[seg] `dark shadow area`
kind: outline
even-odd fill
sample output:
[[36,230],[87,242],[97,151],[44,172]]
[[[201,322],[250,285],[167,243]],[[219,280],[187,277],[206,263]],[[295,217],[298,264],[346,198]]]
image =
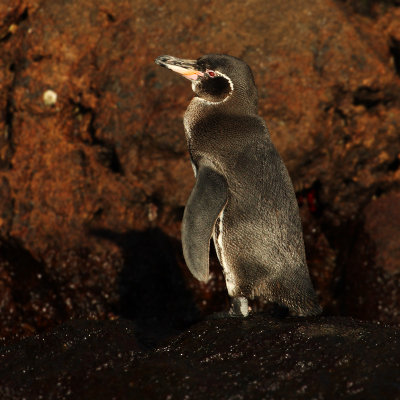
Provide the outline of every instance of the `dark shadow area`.
[[2,306],[0,316],[0,330],[4,335],[17,338],[30,335],[34,332],[40,332],[54,326],[67,318],[66,310],[59,293],[59,286],[47,273],[43,264],[37,260],[17,240],[11,239],[6,240],[0,239],[0,279],[4,279]]
[[349,263],[349,257],[359,233],[360,223],[359,219],[354,220],[348,220],[341,225],[336,227],[326,220],[321,222],[321,227],[327,238],[332,249],[334,249],[336,256],[334,271],[332,271],[332,278],[328,287],[330,293],[332,293],[332,300],[325,306],[323,315],[337,316],[346,315],[345,301],[347,282],[347,270]]
[[400,41],[395,39],[396,38],[391,38],[391,41],[389,49],[391,54],[392,55],[395,69],[397,75],[400,76]]
[[299,207],[305,206],[309,209],[310,213],[318,217],[321,216],[323,209],[320,199],[321,183],[317,180],[309,187],[304,188],[300,191],[296,191],[296,196],[298,203]]
[[392,101],[393,99],[389,93],[387,94],[383,93],[378,89],[373,88],[366,86],[361,86],[353,93],[353,104],[357,106],[358,105],[362,105],[368,110],[369,110],[378,105],[381,104],[385,105]]
[[107,230],[97,230],[90,232],[94,235],[116,243],[123,250],[124,265],[119,278],[119,289],[120,300],[116,308],[115,312],[122,317],[133,320],[136,326],[136,335],[139,341],[147,347],[152,347],[165,339],[186,329],[199,319],[199,314],[190,292],[186,287],[181,270],[176,259],[178,241],[171,239],[159,229],[155,228],[145,231],[131,231],[122,234]]
[[339,1],[349,6],[355,13],[363,15],[367,17],[373,18],[377,18],[379,16],[378,11],[380,9],[375,7],[380,4],[384,9],[390,6],[400,6],[400,0],[341,0]]

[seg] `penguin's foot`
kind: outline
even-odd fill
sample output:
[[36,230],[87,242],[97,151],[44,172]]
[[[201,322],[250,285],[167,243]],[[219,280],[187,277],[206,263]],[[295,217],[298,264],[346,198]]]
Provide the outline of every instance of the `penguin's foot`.
[[247,317],[249,313],[248,301],[247,298],[243,297],[235,297],[232,299],[232,303],[231,308],[229,312],[229,316],[234,317]]

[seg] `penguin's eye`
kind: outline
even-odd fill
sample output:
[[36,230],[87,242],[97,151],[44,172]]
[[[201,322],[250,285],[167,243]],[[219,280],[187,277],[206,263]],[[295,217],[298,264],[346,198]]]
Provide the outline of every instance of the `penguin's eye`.
[[216,73],[215,72],[211,70],[208,70],[206,71],[210,77],[215,77]]

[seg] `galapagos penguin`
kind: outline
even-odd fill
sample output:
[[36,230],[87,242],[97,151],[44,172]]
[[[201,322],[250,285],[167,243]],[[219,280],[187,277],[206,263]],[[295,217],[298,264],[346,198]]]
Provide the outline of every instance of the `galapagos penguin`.
[[184,115],[185,132],[196,182],[185,208],[182,224],[182,241],[184,257],[189,270],[198,280],[206,282],[209,275],[209,249],[211,236],[224,273],[228,293],[233,299],[230,314],[234,316],[248,316],[248,299],[259,295],[267,300],[287,307],[292,314],[301,316],[316,315],[321,312],[310,278],[306,262],[302,229],[295,192],[287,170],[271,139],[265,121],[257,114],[258,95],[251,69],[240,59],[228,55],[210,54],[195,60],[181,59],[166,55],[156,58],[155,63],[177,73],[190,80],[195,94]]

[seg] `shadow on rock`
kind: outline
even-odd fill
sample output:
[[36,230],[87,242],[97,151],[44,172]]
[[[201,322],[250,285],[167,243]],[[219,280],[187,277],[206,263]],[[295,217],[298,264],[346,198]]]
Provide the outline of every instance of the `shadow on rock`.
[[5,337],[12,337],[17,338],[31,335],[33,333],[42,331],[59,323],[67,318],[67,312],[60,296],[60,286],[48,273],[43,263],[34,258],[32,254],[17,240],[11,239],[5,240],[0,237],[0,334]]
[[144,231],[130,231],[126,233],[118,233],[108,230],[97,230],[90,232],[94,235],[111,241],[117,244],[123,251],[124,265],[119,278],[119,290],[120,300],[116,310],[119,315],[134,321],[137,329],[137,337],[143,345],[152,347],[164,339],[182,331],[199,319],[199,314],[192,297],[186,286],[181,270],[176,260],[177,248],[181,244],[169,237],[157,228]]

